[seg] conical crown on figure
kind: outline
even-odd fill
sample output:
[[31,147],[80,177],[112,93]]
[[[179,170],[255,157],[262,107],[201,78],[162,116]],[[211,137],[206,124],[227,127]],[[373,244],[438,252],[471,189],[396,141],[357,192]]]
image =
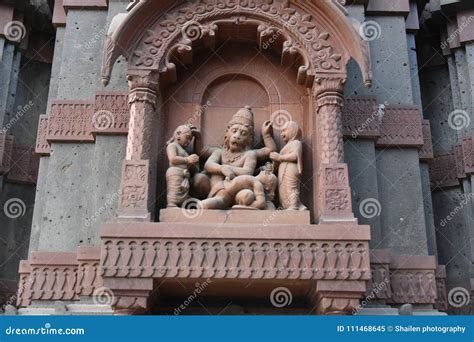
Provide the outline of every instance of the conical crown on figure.
[[234,115],[229,123],[229,126],[236,124],[239,124],[247,126],[253,131],[254,129],[254,116],[250,106],[246,106],[236,111],[238,112]]

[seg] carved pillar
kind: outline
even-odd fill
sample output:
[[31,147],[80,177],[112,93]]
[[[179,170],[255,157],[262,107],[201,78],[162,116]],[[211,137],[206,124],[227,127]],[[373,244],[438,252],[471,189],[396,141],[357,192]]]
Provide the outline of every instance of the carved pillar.
[[152,133],[155,127],[156,117],[155,113],[158,100],[158,75],[157,71],[133,70],[128,73],[129,91],[130,117],[126,156],[123,166],[121,188],[121,197],[118,216],[120,220],[148,221],[152,220],[154,216],[156,165],[156,147]]
[[348,221],[355,221],[352,211],[351,194],[350,190],[347,166],[344,162],[344,148],[342,122],[343,88],[345,81],[345,76],[341,75],[333,75],[335,76],[320,77],[316,79],[313,89],[313,95],[315,115],[313,131],[317,137],[313,139],[313,151],[317,151],[318,158],[313,158],[313,171],[315,175],[313,182],[313,189],[316,189],[314,201],[315,207],[315,215],[320,223]]

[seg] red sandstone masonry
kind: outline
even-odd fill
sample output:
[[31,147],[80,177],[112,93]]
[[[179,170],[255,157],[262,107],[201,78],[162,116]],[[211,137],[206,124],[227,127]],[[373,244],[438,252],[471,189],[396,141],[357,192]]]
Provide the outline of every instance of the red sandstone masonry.
[[[41,114],[38,128],[36,149],[36,153],[48,156],[51,152],[50,142],[92,142],[98,134],[117,135],[128,134],[129,109],[128,98],[128,93],[118,92],[100,92],[96,94],[93,108],[89,107],[92,102],[86,101],[71,101],[55,100],[49,116]],[[388,117],[381,121],[377,114],[378,108],[375,98],[356,97],[345,99],[342,118],[344,135],[349,138],[370,139],[376,140],[378,145],[389,146],[404,146],[423,147],[420,151],[420,159],[429,161],[432,151],[430,126],[426,120],[421,122],[419,108],[415,106],[394,106],[388,105],[384,111],[388,111]],[[100,127],[99,122],[104,122],[109,125]],[[103,121],[98,120],[102,117]]]

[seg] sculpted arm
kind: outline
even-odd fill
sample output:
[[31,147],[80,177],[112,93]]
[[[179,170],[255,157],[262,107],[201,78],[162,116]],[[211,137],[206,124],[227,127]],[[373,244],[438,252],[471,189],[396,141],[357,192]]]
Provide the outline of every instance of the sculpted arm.
[[212,174],[222,174],[222,165],[220,165],[221,155],[221,151],[217,150],[211,154],[211,155],[207,161],[204,166],[205,170]]
[[268,159],[270,154],[270,153],[278,151],[277,150],[277,146],[272,136],[272,125],[271,121],[265,121],[262,127],[262,136],[265,147],[258,150],[256,150],[257,156],[258,159],[261,160]]
[[187,158],[178,155],[178,150],[175,144],[174,143],[170,143],[167,147],[167,154],[170,165],[172,166],[187,165]]

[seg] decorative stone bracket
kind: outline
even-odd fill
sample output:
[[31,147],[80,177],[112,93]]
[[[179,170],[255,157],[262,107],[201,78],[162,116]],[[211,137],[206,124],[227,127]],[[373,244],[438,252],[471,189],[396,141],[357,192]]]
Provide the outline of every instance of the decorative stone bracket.
[[409,304],[433,304],[439,311],[447,311],[446,291],[445,282],[446,274],[444,266],[437,266],[435,257],[431,256],[401,256],[393,255],[390,250],[370,250],[372,279],[369,284],[365,297],[367,302],[376,300],[395,305]]
[[6,180],[12,183],[32,184],[36,184],[39,165],[39,157],[34,154],[34,150],[31,148],[19,145],[16,144],[13,136],[7,135],[0,131],[0,175],[6,175]]
[[455,145],[451,153],[444,154],[435,156],[433,160],[430,164],[430,168],[431,186],[434,190],[447,187],[458,186],[461,180],[474,173],[474,129],[470,136],[464,137],[461,142]]

